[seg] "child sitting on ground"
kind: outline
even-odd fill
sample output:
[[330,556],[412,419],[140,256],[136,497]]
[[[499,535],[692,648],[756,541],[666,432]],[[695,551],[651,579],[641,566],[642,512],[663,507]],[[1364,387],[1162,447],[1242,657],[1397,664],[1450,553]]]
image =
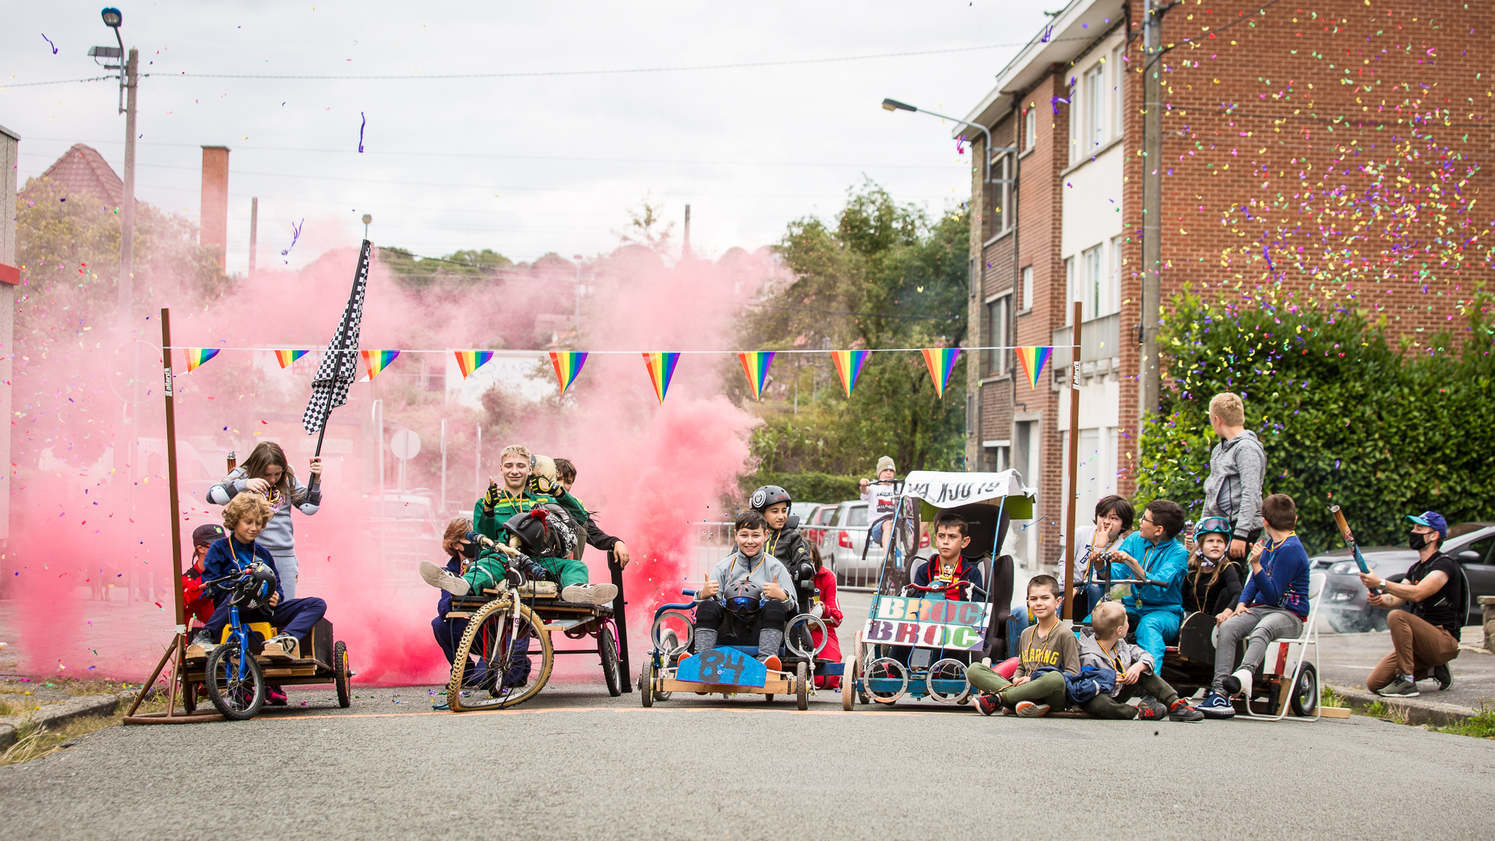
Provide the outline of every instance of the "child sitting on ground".
[[1242,587],[1237,565],[1226,555],[1232,532],[1230,523],[1223,518],[1211,517],[1201,521],[1194,535],[1195,549],[1191,555],[1182,590],[1183,606],[1186,614],[1199,612],[1217,615],[1232,607],[1238,602]]
[[[1175,721],[1200,721],[1204,716],[1177,695],[1174,689],[1157,675],[1151,655],[1141,647],[1125,642],[1128,625],[1126,610],[1116,601],[1103,601],[1092,611],[1091,627],[1079,629],[1080,668],[1090,667],[1115,671],[1115,688],[1108,694],[1103,692],[1080,704],[1081,708],[1096,718],[1158,720],[1166,716]],[[1125,702],[1141,693],[1143,700],[1135,707]],[[1147,700],[1148,695],[1157,702]]]
[[941,514],[934,523],[936,553],[915,571],[912,587],[917,591],[937,593],[948,600],[970,601],[973,590],[982,586],[981,567],[966,561],[962,552],[970,543],[968,522],[957,514]]
[[985,715],[991,715],[1000,707],[1011,707],[1020,717],[1042,717],[1055,707],[1063,710],[1067,696],[1066,675],[1074,676],[1080,672],[1079,646],[1069,622],[1060,620],[1057,611],[1062,598],[1058,582],[1054,575],[1040,574],[1032,578],[1028,583],[1027,604],[1037,623],[1023,630],[1019,644],[1020,662],[1010,683],[984,662],[971,665],[968,670],[968,681],[982,693],[977,700],[977,708]]
[[[1264,525],[1264,538],[1250,549],[1249,560],[1252,572],[1236,606],[1221,613],[1212,686],[1200,708],[1210,718],[1231,718],[1236,712],[1229,698],[1238,694],[1250,701],[1254,674],[1262,665],[1268,644],[1271,640],[1300,637],[1309,612],[1308,592],[1310,576],[1308,556],[1293,530],[1296,523],[1295,501],[1287,494],[1273,494],[1262,501],[1261,509]],[[1232,672],[1242,639],[1247,643],[1238,668]]]
[[[696,653],[708,651],[721,643],[758,646],[758,659],[774,672],[780,669],[780,661],[777,654],[783,641],[787,618],[797,612],[794,585],[787,568],[764,549],[769,526],[761,512],[751,509],[738,516],[733,527],[737,550],[714,567],[697,596],[694,644]],[[753,601],[761,602],[755,610]]]

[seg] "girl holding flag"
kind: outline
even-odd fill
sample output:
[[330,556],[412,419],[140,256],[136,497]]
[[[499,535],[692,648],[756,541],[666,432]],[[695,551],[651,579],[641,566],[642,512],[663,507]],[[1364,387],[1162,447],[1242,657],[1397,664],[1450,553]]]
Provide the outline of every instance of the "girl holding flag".
[[[274,442],[264,441],[257,445],[243,464],[233,470],[222,480],[210,488],[207,498],[212,504],[225,505],[240,493],[249,492],[261,494],[269,500],[272,514],[256,541],[272,553],[286,600],[295,599],[298,571],[291,511],[293,507],[309,517],[319,510],[321,490],[310,490],[298,481],[281,447]],[[321,457],[312,457],[308,471],[315,477],[323,471]]]

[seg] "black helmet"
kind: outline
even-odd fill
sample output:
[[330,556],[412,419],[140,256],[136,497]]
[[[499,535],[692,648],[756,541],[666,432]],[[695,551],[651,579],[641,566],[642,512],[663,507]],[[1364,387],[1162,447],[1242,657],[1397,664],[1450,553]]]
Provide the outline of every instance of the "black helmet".
[[532,557],[568,557],[576,547],[576,530],[565,510],[555,505],[540,505],[530,511],[514,515],[504,525],[505,529],[520,539],[522,550]]
[[792,498],[788,491],[778,485],[765,485],[756,489],[750,497],[750,507],[762,513],[770,506],[779,503],[792,503]]
[[726,608],[729,612],[740,615],[756,613],[761,607],[763,591],[759,584],[749,579],[744,578],[729,583],[723,592]]
[[254,563],[243,571],[235,582],[232,597],[234,604],[247,609],[268,609],[270,597],[276,592],[277,578],[275,572],[265,563]]

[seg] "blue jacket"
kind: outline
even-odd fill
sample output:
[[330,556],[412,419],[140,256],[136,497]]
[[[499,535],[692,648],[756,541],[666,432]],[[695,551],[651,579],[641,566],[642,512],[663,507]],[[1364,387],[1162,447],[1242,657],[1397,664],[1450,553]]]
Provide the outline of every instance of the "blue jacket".
[[[444,618],[451,608],[452,594],[443,590],[439,593],[437,612],[438,618]],[[445,569],[453,575],[460,576],[463,572],[462,565],[463,559],[459,557],[449,557]]]
[[[212,543],[204,559],[203,579],[210,580],[232,575],[256,560],[265,564],[275,571],[277,577],[276,590],[282,602],[286,599],[274,559],[269,550],[255,542],[246,546],[229,535]],[[212,596],[216,607],[229,592],[224,583],[214,585]]]
[[1305,620],[1309,612],[1308,592],[1310,577],[1309,561],[1305,550],[1296,536],[1292,533],[1280,544],[1264,551],[1261,557],[1262,572],[1252,573],[1243,589],[1240,603],[1248,607],[1260,605],[1288,609]]
[[[1123,541],[1119,549],[1138,561],[1146,571],[1148,580],[1167,582],[1167,586],[1132,585],[1133,595],[1128,608],[1142,613],[1164,609],[1183,613],[1181,585],[1188,563],[1188,554],[1182,542],[1176,537],[1155,544],[1143,538],[1140,531],[1135,531]],[[1135,579],[1135,572],[1124,563],[1113,562],[1111,566],[1112,579]]]

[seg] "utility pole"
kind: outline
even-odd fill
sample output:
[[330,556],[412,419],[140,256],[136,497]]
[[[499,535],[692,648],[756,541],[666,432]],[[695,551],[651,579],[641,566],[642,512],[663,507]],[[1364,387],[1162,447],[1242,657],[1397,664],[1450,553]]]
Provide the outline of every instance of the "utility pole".
[[[132,327],[133,230],[134,226],[134,190],[137,134],[136,127],[138,72],[138,49],[130,48],[124,69],[126,94],[126,104],[122,110],[126,116],[126,135],[123,180],[123,206],[120,211],[122,220],[118,295],[119,321],[122,337],[127,341]],[[132,370],[132,380],[139,373]],[[132,428],[134,414],[132,406]]]
[[682,256],[688,256],[690,252],[690,237],[691,215],[691,208],[690,204],[685,204],[684,209],[684,228]]
[[251,202],[251,215],[249,245],[248,276],[252,277],[256,269],[257,235],[257,221],[258,201],[257,197],[252,197]]
[[1142,155],[1142,198],[1143,226],[1141,271],[1139,420],[1144,420],[1157,409],[1160,397],[1160,370],[1158,362],[1158,338],[1161,309],[1161,172],[1162,154],[1161,11],[1154,0],[1147,0],[1144,23],[1144,62],[1143,73],[1144,97]]

